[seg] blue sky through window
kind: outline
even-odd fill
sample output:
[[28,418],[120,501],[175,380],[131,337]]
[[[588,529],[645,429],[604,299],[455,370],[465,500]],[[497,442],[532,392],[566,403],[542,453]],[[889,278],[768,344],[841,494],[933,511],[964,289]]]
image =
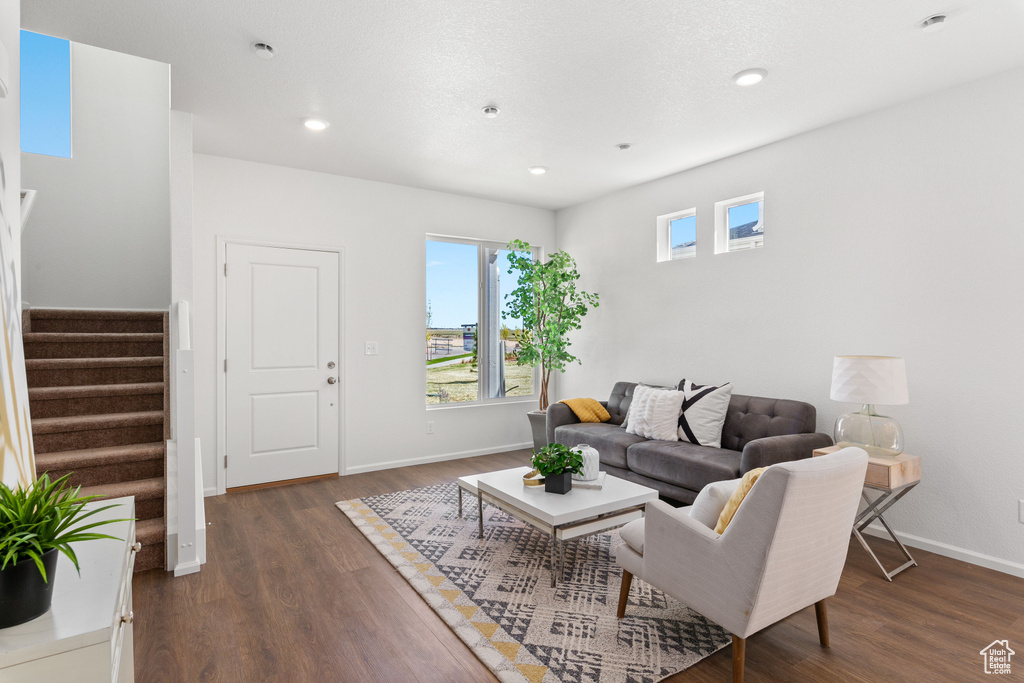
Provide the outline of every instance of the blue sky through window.
[[[426,245],[426,292],[433,314],[432,327],[437,328],[458,328],[464,324],[478,323],[478,247],[474,245],[427,240]],[[517,287],[517,276],[509,273],[508,251],[501,250],[498,257],[499,279],[499,291],[503,311],[508,310],[505,295]],[[504,319],[500,323],[512,328],[519,327],[520,320]]]
[[71,158],[71,116],[70,45],[69,41],[21,30],[20,45],[20,57],[21,79],[20,92],[21,150],[25,152]]
[[758,220],[760,202],[753,202],[729,208],[729,229],[750,223],[755,222]]
[[680,246],[696,241],[696,216],[691,216],[687,217],[670,220],[670,246],[674,248]]

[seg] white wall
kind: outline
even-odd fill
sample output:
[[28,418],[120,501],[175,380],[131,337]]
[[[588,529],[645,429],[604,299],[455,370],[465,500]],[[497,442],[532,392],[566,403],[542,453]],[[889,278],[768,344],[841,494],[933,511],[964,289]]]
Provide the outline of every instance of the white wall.
[[24,186],[39,191],[23,244],[23,299],[34,307],[137,309],[164,309],[170,304],[170,223],[168,155],[169,65],[80,44],[72,43],[72,159],[22,154]]
[[6,98],[0,98],[0,157],[3,163],[6,184],[2,203],[6,221],[10,228],[17,274],[21,274],[20,261],[21,239],[20,200],[21,183],[20,136],[20,5],[16,2],[1,2],[0,7],[0,40],[7,54],[8,65],[7,84],[9,92]]
[[[342,304],[344,404],[342,445],[348,472],[519,447],[531,440],[526,414],[535,401],[498,405],[457,407],[426,411],[423,354],[423,328],[425,297],[425,239],[427,232],[503,241],[518,238],[550,249],[554,240],[554,214],[549,211],[387,184],[205,155],[194,155],[194,272],[197,434],[204,444],[204,478],[208,492],[220,465],[216,453],[216,334],[217,237],[343,248]],[[379,341],[379,356],[363,356],[364,341]],[[426,419],[435,421],[436,434],[426,435]]]
[[[818,430],[831,434],[835,417],[858,407],[828,399],[832,357],[838,354],[886,354],[906,357],[911,403],[881,410],[903,423],[908,451],[923,457],[923,483],[886,515],[900,532],[1017,564],[1001,567],[1019,573],[1024,567],[1024,526],[1018,522],[1018,498],[1024,498],[1024,433],[1020,428],[1022,406],[1024,254],[1024,70],[1016,70],[889,109],[869,114],[557,212],[558,245],[578,259],[584,288],[599,291],[603,303],[588,318],[574,346],[584,365],[570,369],[559,385],[560,396],[606,396],[615,380],[677,381],[684,376],[701,383],[732,381],[738,393],[807,400],[818,407]],[[765,248],[716,256],[713,252],[713,203],[760,190],[766,191]],[[698,258],[656,264],[655,216],[694,206],[698,208]]]

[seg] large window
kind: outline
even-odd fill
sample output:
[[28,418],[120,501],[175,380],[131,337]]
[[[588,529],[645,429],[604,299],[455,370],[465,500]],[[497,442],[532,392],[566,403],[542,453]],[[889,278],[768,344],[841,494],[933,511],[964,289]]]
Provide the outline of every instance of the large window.
[[506,295],[517,286],[518,272],[509,268],[507,245],[467,240],[429,238],[426,242],[426,315],[425,346],[426,370],[426,404],[431,405],[501,400],[513,397],[531,397],[535,395],[535,373],[533,367],[517,365],[518,341],[522,335],[521,320],[507,318]]
[[716,203],[716,214],[715,253],[721,253],[752,249],[764,246],[764,192],[759,192]]
[[20,41],[20,67],[21,71],[20,108],[21,151],[26,152],[67,158],[71,158],[71,70],[69,41],[21,30]]

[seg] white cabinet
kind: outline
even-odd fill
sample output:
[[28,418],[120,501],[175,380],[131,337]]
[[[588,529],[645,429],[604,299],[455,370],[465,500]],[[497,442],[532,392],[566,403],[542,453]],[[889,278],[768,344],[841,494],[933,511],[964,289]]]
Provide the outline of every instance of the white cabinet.
[[[95,530],[124,540],[102,540],[73,544],[81,569],[80,577],[70,560],[61,554],[58,562],[51,610],[42,616],[19,626],[0,630],[0,683],[12,683],[66,680],[78,683],[122,683],[134,681],[131,580],[135,556],[139,548],[135,541],[135,522],[131,521],[108,525]],[[91,503],[92,508],[114,503],[120,506],[93,516],[89,520],[133,518],[134,514],[134,498],[126,497]]]

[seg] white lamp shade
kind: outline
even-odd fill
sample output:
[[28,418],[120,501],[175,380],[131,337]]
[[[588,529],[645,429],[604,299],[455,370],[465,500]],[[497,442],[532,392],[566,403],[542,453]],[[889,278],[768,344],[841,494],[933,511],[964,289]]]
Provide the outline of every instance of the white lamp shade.
[[879,405],[894,405],[907,404],[909,400],[905,362],[903,358],[883,356],[835,356],[834,361],[830,396],[832,400],[855,403]]

